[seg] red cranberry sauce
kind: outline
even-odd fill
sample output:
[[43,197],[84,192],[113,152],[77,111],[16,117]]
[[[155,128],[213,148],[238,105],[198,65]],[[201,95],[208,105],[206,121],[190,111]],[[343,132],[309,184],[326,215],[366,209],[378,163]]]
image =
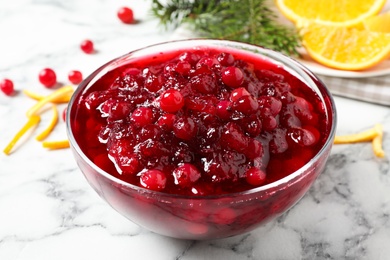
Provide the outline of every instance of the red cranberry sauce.
[[196,195],[221,194],[242,191],[273,182],[290,174],[308,162],[322,147],[329,133],[329,126],[323,104],[317,94],[301,81],[279,66],[251,55],[230,50],[205,48],[198,50],[183,50],[137,59],[108,73],[98,80],[79,97],[76,115],[72,123],[75,138],[83,151],[96,165],[121,180],[146,188],[175,194]]

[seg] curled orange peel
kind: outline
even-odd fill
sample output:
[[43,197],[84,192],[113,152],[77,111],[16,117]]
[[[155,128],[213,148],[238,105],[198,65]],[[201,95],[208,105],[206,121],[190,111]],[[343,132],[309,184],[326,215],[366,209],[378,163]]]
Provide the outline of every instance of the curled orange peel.
[[371,141],[378,135],[377,131],[373,128],[359,133],[348,135],[335,136],[334,143],[337,144],[345,144],[363,142],[367,142]]
[[46,141],[42,142],[42,146],[45,148],[52,149],[60,149],[69,148],[70,146],[70,145],[68,140],[57,140],[55,141]]
[[[30,91],[26,89],[25,89],[21,91],[27,96],[37,101],[39,101],[45,98],[46,96],[35,93]],[[68,95],[61,96],[56,99],[52,100],[53,103],[67,103],[70,101],[72,94],[73,93],[69,93]]]
[[18,131],[11,141],[6,147],[3,151],[6,155],[8,155],[10,154],[12,149],[21,137],[31,128],[39,123],[40,119],[40,117],[35,115],[30,117],[29,118],[29,119],[25,125]]
[[59,98],[68,95],[73,92],[73,87],[71,86],[65,86],[63,87],[58,89],[52,93],[46,96],[42,99],[40,100],[33,106],[27,111],[27,116],[30,117],[34,115],[38,115],[40,110],[44,106],[48,103],[58,99]]
[[383,158],[385,155],[385,153],[382,147],[383,133],[383,129],[382,125],[378,124],[373,128],[377,131],[378,135],[372,140],[372,145],[374,153],[377,157]]
[[54,105],[52,105],[53,116],[52,117],[50,121],[48,126],[36,137],[36,140],[41,141],[43,140],[52,132],[58,121],[58,110],[56,106]]
[[382,158],[386,155],[382,147],[383,135],[383,126],[380,124],[376,124],[374,127],[368,130],[359,133],[348,135],[336,136],[334,142],[334,144],[346,144],[362,142],[372,142],[372,145],[375,156]]

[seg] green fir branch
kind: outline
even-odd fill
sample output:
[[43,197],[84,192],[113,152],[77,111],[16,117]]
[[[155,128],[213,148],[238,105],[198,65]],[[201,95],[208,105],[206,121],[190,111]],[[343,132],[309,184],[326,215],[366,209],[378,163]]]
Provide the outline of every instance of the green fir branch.
[[152,11],[155,16],[159,18],[161,23],[166,27],[177,27],[184,23],[188,23],[194,25],[194,29],[202,35],[208,38],[231,40],[245,42],[258,45],[291,55],[299,55],[297,50],[300,46],[300,40],[299,35],[295,29],[278,23],[276,14],[268,7],[265,0],[170,0],[163,4],[158,0],[152,0]]

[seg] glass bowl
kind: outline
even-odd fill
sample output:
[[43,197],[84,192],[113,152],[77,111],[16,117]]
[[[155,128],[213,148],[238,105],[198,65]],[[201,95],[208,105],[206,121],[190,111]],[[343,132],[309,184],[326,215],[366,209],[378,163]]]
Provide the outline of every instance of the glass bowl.
[[[129,53],[107,63],[95,71],[79,85],[70,102],[67,111],[67,131],[71,148],[79,167],[92,188],[114,209],[133,222],[153,232],[174,238],[200,240],[222,238],[236,235],[248,232],[284,213],[303,197],[323,169],[332,148],[336,125],[336,110],[333,98],[323,83],[312,73],[306,68],[291,58],[277,52],[257,46],[238,42],[202,39],[167,42],[146,47]],[[316,155],[305,165],[289,175],[271,183],[244,191],[228,194],[195,196],[170,194],[159,191],[154,191],[125,182],[99,168],[83,151],[76,140],[74,133],[74,120],[81,95],[94,84],[97,80],[111,71],[128,63],[135,59],[146,56],[151,57],[155,54],[183,49],[199,48],[204,47],[238,51],[249,54],[257,59],[264,59],[277,64],[302,81],[317,93],[321,100],[328,122],[328,134],[322,147]]]

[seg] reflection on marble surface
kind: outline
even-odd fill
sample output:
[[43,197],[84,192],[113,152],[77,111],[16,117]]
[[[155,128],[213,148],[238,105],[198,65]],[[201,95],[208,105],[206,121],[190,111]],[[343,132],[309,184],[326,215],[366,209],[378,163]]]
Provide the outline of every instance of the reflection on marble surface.
[[[226,260],[255,259],[390,259],[390,182],[388,157],[380,160],[374,156],[369,143],[335,146],[325,170],[305,197],[286,214],[274,221],[247,234],[225,239],[208,241],[185,241],[159,236],[139,227],[125,219],[104,203],[90,187],[78,169],[69,150],[46,151],[32,138],[25,138],[10,157],[0,153],[0,260],[19,259],[182,259],[222,259]],[[104,63],[120,55],[140,47],[170,39],[172,32],[160,30],[157,21],[148,15],[149,1],[130,1],[86,0],[82,1],[38,0],[0,1],[0,77],[13,79],[18,92],[24,88],[41,93],[50,93],[38,83],[37,74],[44,67],[54,68],[61,82],[66,83],[68,70],[79,69],[85,76]],[[390,129],[390,115],[389,108],[335,97],[339,114],[338,134],[351,133],[369,128],[378,123],[383,123],[385,132],[384,149],[390,155],[390,142],[388,136]],[[34,102],[20,93],[10,98],[0,94],[0,149],[4,147],[13,135],[25,122],[25,112]],[[135,25],[123,25],[116,17],[116,10],[123,5],[131,6],[139,22]],[[87,37],[95,42],[97,53],[90,55],[83,54],[78,46]],[[56,139],[65,138],[65,124],[61,122],[49,138]],[[42,130],[50,119],[50,115],[44,115],[38,130]]]

